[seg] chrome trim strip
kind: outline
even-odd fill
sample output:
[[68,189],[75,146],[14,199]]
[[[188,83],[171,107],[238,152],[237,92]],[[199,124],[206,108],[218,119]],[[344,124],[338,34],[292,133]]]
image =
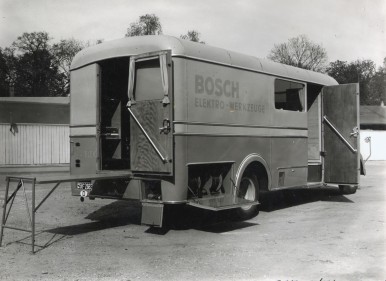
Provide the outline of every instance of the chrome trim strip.
[[174,205],[172,204],[185,204],[189,201],[187,200],[183,200],[179,201],[163,201],[161,202],[165,205],[166,204]]
[[324,184],[325,186],[330,187],[332,186],[330,185],[349,185],[358,186],[359,184],[358,182],[354,183],[346,182],[342,183],[344,182],[328,182]]
[[323,184],[322,182],[317,182],[315,183],[311,183],[296,185],[287,186],[277,187],[270,189],[270,191],[288,190],[299,189],[317,188],[322,188]]
[[326,123],[336,134],[349,148],[353,153],[357,153],[357,149],[354,148],[345,138],[336,128],[327,118],[327,116],[324,116],[323,118]]
[[233,164],[236,162],[234,161],[213,161],[211,162],[197,162],[187,163],[186,166],[197,165],[213,164]]
[[323,183],[321,182],[308,182],[307,184],[307,188],[313,188],[322,187],[323,185]]
[[287,167],[277,167],[277,170],[288,169],[295,169],[304,168],[308,168],[308,166],[291,166]]
[[73,138],[96,138],[96,135],[71,135],[68,137]]
[[286,135],[280,136],[266,135],[262,136],[258,135],[236,134],[215,134],[195,133],[175,133],[172,135],[177,136],[187,136],[214,137],[246,137],[265,138],[308,138],[307,136],[295,135]]
[[258,127],[254,128],[250,127],[233,127],[231,130],[230,127],[225,126],[197,125],[192,125],[174,124],[174,135],[187,135],[220,136],[240,136],[263,137],[295,137],[308,138],[308,131],[306,130],[287,129],[281,128],[280,130],[271,128],[264,128]]
[[252,125],[236,124],[216,123],[207,123],[201,122],[179,121],[173,121],[173,124],[192,125],[212,126],[227,127],[231,127],[250,128],[258,128],[277,129],[288,129],[299,130],[303,130],[307,131],[308,129],[309,128],[301,127],[292,127],[272,126],[268,126]]
[[322,165],[322,162],[317,160],[310,162],[309,160],[308,165],[309,166],[318,166]]
[[71,125],[68,127],[73,128],[88,127],[96,127],[96,125],[94,124],[87,124],[83,125]]

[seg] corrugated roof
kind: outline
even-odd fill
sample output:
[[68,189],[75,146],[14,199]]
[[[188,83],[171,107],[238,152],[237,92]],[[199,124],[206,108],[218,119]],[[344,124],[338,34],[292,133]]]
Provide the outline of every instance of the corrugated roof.
[[334,85],[338,84],[333,78],[327,75],[278,63],[230,51],[224,49],[193,42],[170,36],[141,36],[137,37],[128,37],[99,44],[85,49],[78,53],[73,60],[71,67],[72,71],[89,64],[111,58],[122,57],[163,50],[171,50],[173,56],[183,56],[205,61],[208,61],[224,65],[236,67],[283,77],[291,78],[295,80],[306,81],[322,85]]

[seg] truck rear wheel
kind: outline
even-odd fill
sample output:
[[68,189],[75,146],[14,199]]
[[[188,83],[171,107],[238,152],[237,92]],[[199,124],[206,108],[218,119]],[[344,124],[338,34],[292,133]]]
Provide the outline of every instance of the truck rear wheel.
[[[246,199],[250,201],[259,201],[259,184],[258,180],[256,176],[248,173],[245,173],[241,179],[239,188],[238,193],[238,197],[241,198]],[[244,220],[252,218],[258,215],[259,211],[258,205],[254,205],[250,206],[237,208],[236,212],[237,218],[241,220]]]

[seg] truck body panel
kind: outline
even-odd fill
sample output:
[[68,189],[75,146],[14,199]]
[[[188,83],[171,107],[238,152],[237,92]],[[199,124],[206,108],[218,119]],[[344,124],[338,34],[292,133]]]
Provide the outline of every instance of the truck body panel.
[[[155,222],[159,225],[163,217],[156,212],[164,212],[160,204],[192,203],[191,205],[214,210],[244,207],[246,211],[258,202],[258,190],[270,190],[321,185],[325,183],[325,157],[330,137],[325,138],[325,111],[324,87],[331,86],[340,89],[336,81],[327,75],[276,63],[205,45],[167,36],[147,36],[122,39],[101,44],[81,51],[72,62],[71,91],[71,174],[107,173],[111,171],[128,170],[134,175],[129,179],[91,182],[89,196],[140,200],[146,209],[143,223]],[[355,146],[354,156],[341,161],[339,165],[344,165],[351,160],[347,174],[357,173],[359,147]],[[359,95],[356,88],[349,87],[337,100],[348,102],[352,108],[357,107],[358,99],[346,99],[345,95]],[[328,111],[333,112],[340,110],[334,102],[334,94],[325,94],[329,99]],[[347,180],[351,176],[345,176],[340,184],[358,184],[357,180]],[[79,184],[73,184],[73,195],[79,195],[81,189]],[[358,122],[357,113],[353,110],[351,120]]]

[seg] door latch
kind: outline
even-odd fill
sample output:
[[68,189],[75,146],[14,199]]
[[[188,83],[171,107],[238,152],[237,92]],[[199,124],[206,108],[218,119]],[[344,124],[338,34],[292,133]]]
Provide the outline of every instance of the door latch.
[[358,127],[354,127],[351,133],[350,132],[350,137],[354,137],[357,138],[359,134],[359,128]]
[[159,127],[160,133],[161,134],[169,134],[171,130],[170,121],[169,119],[165,118],[163,121],[162,125],[164,126],[160,128]]

